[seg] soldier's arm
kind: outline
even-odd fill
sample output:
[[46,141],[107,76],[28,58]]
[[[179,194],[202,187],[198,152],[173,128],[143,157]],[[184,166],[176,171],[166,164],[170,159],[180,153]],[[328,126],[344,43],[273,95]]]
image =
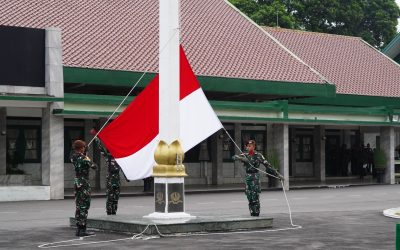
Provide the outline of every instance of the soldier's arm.
[[241,155],[235,155],[231,158],[236,161],[237,160],[241,161],[242,162],[249,162],[248,158],[243,154],[239,154]]
[[262,163],[266,168],[266,170],[270,172],[278,178],[282,180],[284,180],[284,177],[273,167],[275,166],[272,166],[264,156],[260,154],[260,159],[262,162]]
[[96,169],[97,169],[97,167],[95,163],[87,156],[86,155],[82,155],[82,156],[78,158],[78,160],[81,166],[85,166],[89,168]]
[[109,156],[109,152],[107,150],[103,145],[97,136],[96,138],[95,136],[95,140],[97,144],[99,149],[102,156],[106,158]]

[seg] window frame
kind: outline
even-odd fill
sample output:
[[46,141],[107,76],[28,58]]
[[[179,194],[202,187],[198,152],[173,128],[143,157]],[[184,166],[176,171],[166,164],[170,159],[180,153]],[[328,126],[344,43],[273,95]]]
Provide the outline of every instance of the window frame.
[[[17,136],[18,137],[14,140],[17,141],[20,131],[24,131],[29,130],[36,130],[36,148],[32,149],[28,149],[27,141],[26,134],[25,135],[25,158],[22,164],[27,163],[41,163],[42,161],[42,133],[42,129],[41,125],[27,125],[13,124],[9,124],[11,125],[7,125],[6,131],[7,130],[6,134],[7,138],[6,137],[7,142],[6,149],[7,153],[12,150],[15,153],[16,149],[13,150],[9,148],[10,146],[10,139],[9,135],[12,134],[8,131],[11,129],[15,129],[19,131]],[[36,150],[36,158],[26,158],[27,152],[27,150],[32,151],[32,150]]]
[[[64,127],[64,163],[70,163],[70,157],[72,149],[72,145],[73,141],[78,139],[83,140],[84,140],[85,136],[85,130],[84,126],[74,125],[67,125],[65,126]],[[67,136],[68,134],[71,130],[80,130],[82,136],[81,136],[77,138],[72,138],[71,137],[70,144],[68,144],[67,140],[69,137]]]
[[[314,160],[314,145],[313,147],[314,140],[314,136],[309,134],[297,134],[295,137],[295,158],[296,162],[313,162]],[[309,158],[304,157],[304,139],[310,139],[309,146],[309,154],[310,154]],[[298,157],[298,151],[300,155],[299,159]],[[297,140],[298,138],[298,142],[297,144]]]

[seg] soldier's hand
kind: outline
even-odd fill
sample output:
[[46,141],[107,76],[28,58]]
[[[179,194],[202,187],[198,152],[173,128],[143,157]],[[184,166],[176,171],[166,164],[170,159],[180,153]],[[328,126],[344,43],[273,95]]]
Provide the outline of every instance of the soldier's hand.
[[96,129],[92,128],[90,131],[91,136],[92,135],[96,135],[97,133]]
[[93,163],[92,162],[91,168],[96,170],[97,168],[97,164]]

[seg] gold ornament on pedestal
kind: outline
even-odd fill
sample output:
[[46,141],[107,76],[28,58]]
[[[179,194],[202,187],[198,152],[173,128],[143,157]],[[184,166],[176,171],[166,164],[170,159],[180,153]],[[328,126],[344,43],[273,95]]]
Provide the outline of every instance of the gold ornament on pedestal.
[[165,141],[161,140],[158,145],[155,151],[154,156],[156,163],[153,169],[153,175],[151,176],[158,177],[185,177],[187,176],[184,165],[182,163],[184,159],[184,153],[179,140],[173,141],[169,146]]

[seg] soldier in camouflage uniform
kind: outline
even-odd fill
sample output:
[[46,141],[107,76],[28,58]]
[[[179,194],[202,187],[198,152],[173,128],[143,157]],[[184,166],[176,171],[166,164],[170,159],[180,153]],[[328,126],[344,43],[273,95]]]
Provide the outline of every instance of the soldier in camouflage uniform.
[[73,144],[73,151],[71,155],[71,161],[73,164],[75,172],[74,184],[74,188],[76,208],[75,215],[76,223],[77,227],[76,236],[86,236],[93,235],[94,233],[86,231],[86,223],[91,201],[91,189],[89,181],[89,169],[91,168],[95,169],[96,167],[92,161],[85,154],[85,149],[86,145],[84,141],[76,140]]
[[249,202],[249,208],[251,216],[259,216],[260,210],[259,194],[261,193],[260,176],[258,168],[262,163],[266,168],[268,173],[271,173],[279,179],[284,179],[268,162],[263,155],[255,151],[256,144],[254,140],[249,140],[246,145],[247,153],[242,154],[233,156],[233,159],[241,161],[244,163],[246,173],[245,178],[245,182],[246,186],[245,189],[245,193]]
[[[104,157],[107,165],[106,188],[106,194],[107,198],[106,203],[106,209],[107,215],[115,215],[117,211],[119,197],[120,195],[120,167],[113,157],[102,144],[96,136],[95,140],[103,157]],[[96,129],[92,129],[90,134],[96,135],[97,133]]]

